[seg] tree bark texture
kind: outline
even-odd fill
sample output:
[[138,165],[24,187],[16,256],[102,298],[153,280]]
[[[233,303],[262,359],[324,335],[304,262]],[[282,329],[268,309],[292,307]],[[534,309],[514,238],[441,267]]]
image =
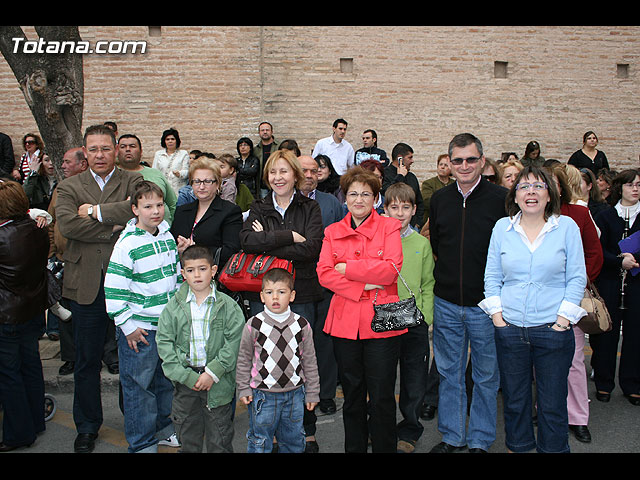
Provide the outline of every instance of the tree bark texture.
[[[33,115],[44,143],[46,152],[53,161],[60,178],[63,178],[61,168],[62,158],[67,149],[82,146],[82,123],[84,88],[82,55],[77,53],[24,53],[23,48],[16,48],[14,38],[22,38],[26,41],[35,39],[27,39],[20,26],[0,26],[0,50],[13,72],[26,101]],[[40,38],[46,41],[81,41],[77,26],[35,26],[35,30]]]

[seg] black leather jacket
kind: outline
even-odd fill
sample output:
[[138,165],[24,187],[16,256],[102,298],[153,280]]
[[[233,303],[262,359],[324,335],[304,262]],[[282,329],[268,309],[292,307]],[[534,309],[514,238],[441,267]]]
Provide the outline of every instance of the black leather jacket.
[[8,222],[0,226],[0,324],[22,324],[26,323],[37,314],[44,311],[47,307],[47,277],[46,270],[49,247],[49,237],[46,229],[38,228],[31,218],[27,216],[21,219]]

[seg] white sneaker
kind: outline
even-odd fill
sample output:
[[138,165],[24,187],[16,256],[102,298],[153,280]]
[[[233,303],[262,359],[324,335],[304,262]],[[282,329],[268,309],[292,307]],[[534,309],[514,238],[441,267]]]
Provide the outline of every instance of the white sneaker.
[[176,448],[181,446],[177,438],[177,435],[174,433],[168,438],[164,440],[159,441],[158,445],[171,447],[175,447]]
[[62,306],[61,306],[59,302],[57,302],[57,303],[53,305],[48,309],[57,316],[63,321],[67,321],[71,318],[72,314],[72,312]]

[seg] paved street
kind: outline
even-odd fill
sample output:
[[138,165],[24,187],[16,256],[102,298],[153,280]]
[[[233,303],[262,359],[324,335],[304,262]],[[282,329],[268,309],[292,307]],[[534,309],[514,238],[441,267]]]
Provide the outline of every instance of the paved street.
[[[589,387],[592,400],[589,427],[594,440],[589,444],[580,443],[570,435],[570,446],[573,453],[640,453],[640,407],[632,406],[617,388],[613,393],[610,404],[595,400],[595,386],[590,380]],[[31,448],[18,450],[10,453],[72,453],[75,430],[71,413],[73,392],[72,376],[60,377],[57,373],[60,364],[57,343],[44,338],[40,343],[47,388],[47,392],[55,396],[57,409],[55,415],[47,424],[46,432],[42,434]],[[105,418],[95,449],[95,453],[126,453],[127,445],[124,435],[124,422],[118,406],[118,375],[111,375],[103,368],[103,407]],[[335,415],[318,416],[317,437],[321,453],[343,453],[342,398],[337,398],[338,411]],[[248,417],[245,406],[238,404],[236,413],[234,451],[244,453],[246,449],[245,435],[248,424]],[[416,446],[416,453],[426,453],[441,440],[437,427],[437,418],[431,421],[424,421],[425,432]],[[505,453],[501,400],[500,394],[498,400],[498,428],[497,439],[489,453]],[[176,453],[177,449],[160,446],[160,451],[166,453]],[[590,351],[586,346],[587,362],[588,367]]]

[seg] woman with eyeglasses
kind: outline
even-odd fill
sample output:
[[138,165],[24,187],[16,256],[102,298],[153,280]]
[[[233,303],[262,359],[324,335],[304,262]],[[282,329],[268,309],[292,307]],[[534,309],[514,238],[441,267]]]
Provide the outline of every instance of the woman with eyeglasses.
[[[604,256],[604,263],[596,285],[609,310],[613,327],[609,332],[589,336],[593,353],[591,359],[596,389],[596,399],[602,402],[609,402],[611,394],[615,387],[616,366],[619,359],[618,376],[618,384],[626,398],[634,405],[640,405],[640,277],[635,269],[639,268],[640,251],[622,252],[618,244],[621,239],[628,237],[640,230],[640,221],[637,216],[640,209],[640,172],[633,168],[621,172],[613,179],[611,194],[611,208],[600,213],[595,220],[601,231],[600,239]],[[618,360],[618,346],[621,335],[621,325],[623,329],[622,343]]]
[[344,397],[343,418],[345,434],[345,452],[366,453],[369,437],[373,453],[396,452],[396,404],[394,391],[400,344],[400,337],[406,330],[377,333],[372,331],[371,324],[374,312],[373,302],[380,304],[398,301],[397,282],[398,271],[402,268],[403,257],[400,233],[401,225],[398,220],[380,215],[374,210],[374,201],[381,188],[379,180],[372,172],[356,165],[341,176],[340,185],[346,197],[348,212],[344,219],[327,227],[317,268],[321,285],[334,292],[323,330],[332,337]]
[[23,138],[23,145],[25,152],[21,157],[19,165],[19,172],[22,183],[32,170],[32,164],[36,170],[39,165],[35,166],[34,162],[38,162],[41,152],[44,152],[44,144],[40,136],[32,133],[27,133]]
[[589,168],[595,175],[600,170],[604,168],[609,169],[609,165],[608,160],[603,151],[597,149],[598,141],[596,134],[592,131],[588,131],[583,136],[583,144],[582,148],[574,152],[570,157],[567,164],[574,166],[579,169],[584,168]]
[[[587,313],[580,307],[586,284],[586,270],[580,230],[571,218],[560,214],[560,199],[553,180],[545,170],[529,165],[520,172],[506,199],[508,216],[496,221],[491,238],[485,273],[485,298],[478,305],[492,318],[504,401],[505,441],[508,450],[512,452],[524,452],[535,449],[539,452],[568,452],[567,380],[574,353],[575,339],[570,327]],[[537,439],[534,433],[533,419],[532,388],[534,380],[537,394]]]
[[239,233],[242,227],[242,213],[240,207],[233,203],[222,199],[219,195],[219,191],[222,180],[220,170],[215,161],[206,157],[201,157],[191,162],[189,169],[189,178],[196,200],[192,202],[177,206],[173,221],[170,230],[176,240],[178,251],[180,255],[189,245],[197,244],[209,247],[215,255],[220,249],[219,262],[219,270],[223,267],[227,260],[240,249]]

